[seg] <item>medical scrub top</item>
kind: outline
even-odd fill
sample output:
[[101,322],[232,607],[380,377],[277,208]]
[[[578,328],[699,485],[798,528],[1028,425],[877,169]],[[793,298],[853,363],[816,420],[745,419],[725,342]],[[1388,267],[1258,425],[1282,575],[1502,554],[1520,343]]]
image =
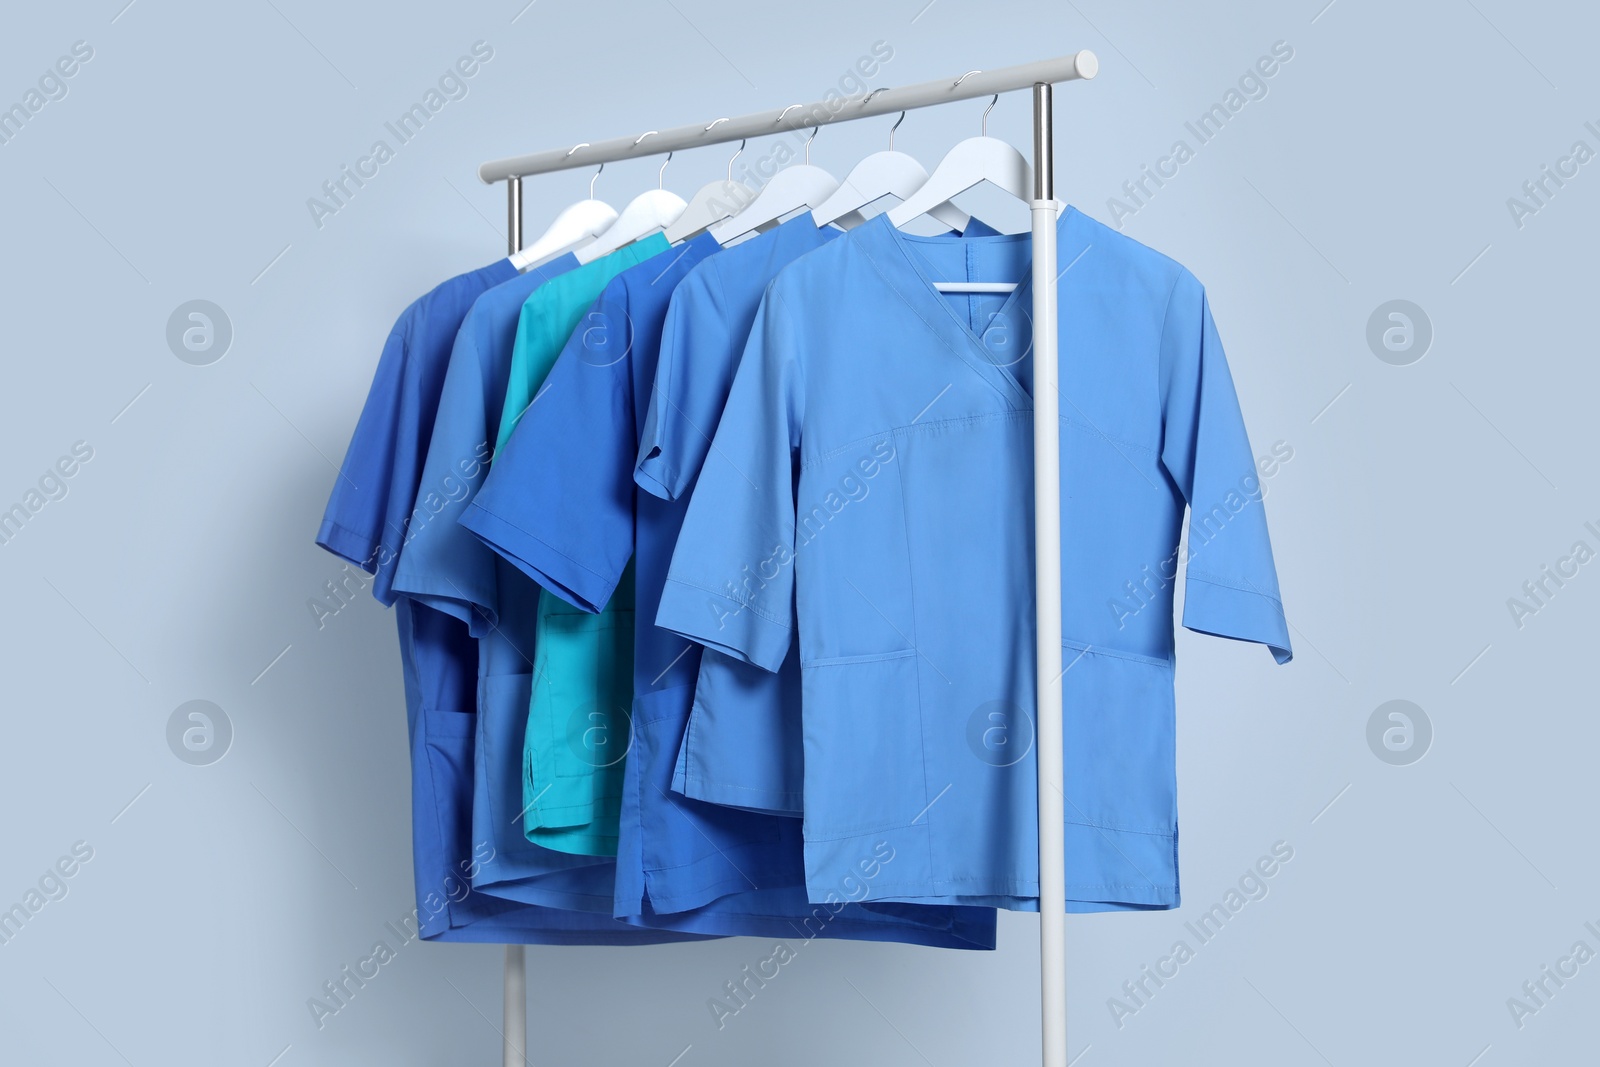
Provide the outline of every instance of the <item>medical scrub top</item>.
[[[629,748],[633,626],[632,582],[618,589],[611,609],[597,616],[577,611],[556,597],[538,597],[531,697],[527,713],[522,769],[522,820],[527,839],[549,848],[584,855],[615,856],[623,764]],[[525,411],[534,406],[552,364],[574,332],[591,332],[601,327],[584,315],[604,287],[616,274],[670,247],[659,232],[584,265],[530,294],[520,313],[496,445],[497,457]],[[472,508],[467,509],[462,522],[475,533]]]
[[[844,231],[831,227],[818,228],[808,213],[740,245],[738,255],[716,256],[690,273],[673,293],[672,325],[662,345],[639,444],[635,478],[637,485],[666,500],[687,499],[703,463],[765,288],[777,273],[798,257],[829,242]],[[798,816],[802,813],[803,774],[799,665],[793,649],[776,675],[709,648],[701,659],[692,708],[675,764],[672,788],[686,796],[727,806]],[[963,233],[968,236],[994,235],[997,231],[973,216]]]
[[604,916],[533,907],[474,892],[470,880],[488,850],[473,847],[470,831],[477,643],[458,620],[391,591],[398,555],[414,523],[426,523],[428,503],[417,498],[448,359],[457,329],[475,299],[489,287],[516,276],[516,270],[503,260],[441,284],[405,310],[389,336],[316,539],[321,546],[373,575],[374,596],[395,608],[406,698],[412,774],[413,864],[420,936],[427,940],[528,943],[635,944],[663,940]]
[[[802,671],[806,882],[813,896],[835,884],[863,851],[886,841],[898,858],[869,888],[871,899],[1038,907],[1034,748],[1030,236],[928,240],[900,233],[880,217],[798,260],[769,286],[685,519],[656,623],[772,671],[797,647]],[[1173,623],[1174,558],[1186,503],[1191,510],[1184,624],[1197,631],[1266,644],[1280,663],[1291,657],[1256,470],[1227,365],[1202,286],[1182,266],[1068,207],[1058,220],[1059,276],[1066,855],[1069,906],[1075,910],[1166,908],[1178,905]],[[1010,296],[938,292],[936,281],[1017,282]]]
[[[632,477],[646,394],[654,375],[673,288],[704,257],[732,257],[745,269],[760,269],[765,258],[755,242],[721,253],[707,234],[623,273],[607,287],[587,317],[592,326],[573,335],[465,519],[550,591],[593,613],[613,598],[631,556],[635,560],[638,609],[633,668],[633,746],[627,757],[618,860],[616,914],[643,925],[726,934],[855,938],[968,948],[994,947],[994,913],[980,909],[861,904],[860,879],[881,877],[894,861],[892,850],[866,851],[854,873],[812,904],[806,899],[800,826],[792,819],[727,809],[671,793],[674,759],[689,712],[700,648],[650,624],[685,505],[636,492]],[[817,228],[809,217],[795,224]]]
[[494,426],[502,405],[515,330],[522,304],[534,289],[577,265],[570,255],[490,289],[473,304],[454,340],[422,479],[422,492],[435,495],[425,525],[414,525],[396,568],[394,590],[466,624],[479,641],[471,826],[472,847],[486,856],[474,869],[473,888],[509,900],[591,913],[608,911],[614,887],[614,864],[545,849],[528,842],[521,831],[523,737],[530,693],[537,586],[500,560],[454,520],[486,477]]

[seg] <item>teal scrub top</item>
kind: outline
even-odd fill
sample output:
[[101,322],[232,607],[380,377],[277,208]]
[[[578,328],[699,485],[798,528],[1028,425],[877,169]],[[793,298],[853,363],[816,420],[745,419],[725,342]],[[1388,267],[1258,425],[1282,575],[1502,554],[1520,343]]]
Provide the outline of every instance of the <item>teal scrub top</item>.
[[[523,753],[523,830],[529,841],[554,850],[580,855],[616,856],[624,763],[631,741],[634,608],[631,570],[600,615],[584,613],[555,597],[540,595],[537,615],[532,684]],[[595,300],[615,275],[671,247],[665,236],[654,234],[554,279],[532,292],[520,315],[495,451],[498,457],[523,413],[535,403],[552,366],[574,332],[602,327],[584,318]],[[462,523],[482,537],[469,510]]]

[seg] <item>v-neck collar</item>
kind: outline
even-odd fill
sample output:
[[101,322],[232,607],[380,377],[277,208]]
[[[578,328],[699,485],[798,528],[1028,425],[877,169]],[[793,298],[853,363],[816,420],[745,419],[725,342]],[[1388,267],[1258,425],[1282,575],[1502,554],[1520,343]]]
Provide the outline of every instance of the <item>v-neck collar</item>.
[[[887,213],[880,213],[856,231],[868,239],[869,256],[875,246],[905,265],[911,276],[908,284],[900,284],[892,274],[887,277],[891,285],[948,343],[951,350],[977,374],[1019,407],[1032,410],[1032,397],[1015,372],[1015,366],[997,363],[980,335],[975,332],[958,309],[935,288],[925,263],[910,246],[928,239],[902,233],[888,222]],[[1033,258],[1030,246],[1021,278],[993,318],[1031,308]],[[1031,242],[1031,233],[960,238],[940,237],[931,240],[1002,242],[1009,240]],[[1066,204],[1057,219],[1057,249],[1065,245],[1065,232],[1070,218],[1078,213],[1074,207]]]

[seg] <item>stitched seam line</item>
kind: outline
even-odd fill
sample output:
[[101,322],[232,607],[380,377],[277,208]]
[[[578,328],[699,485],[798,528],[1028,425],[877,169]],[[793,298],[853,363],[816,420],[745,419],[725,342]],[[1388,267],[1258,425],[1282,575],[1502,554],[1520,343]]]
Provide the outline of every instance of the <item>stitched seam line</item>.
[[[928,770],[926,723],[922,711],[925,706],[922,688],[922,670],[916,651],[918,644],[916,629],[917,615],[914,571],[911,560],[911,541],[904,481],[896,471],[896,479],[902,506],[902,523],[905,549],[907,593],[910,602],[911,644],[914,655],[911,663],[917,691],[919,745],[924,781],[924,798],[928,797],[931,791]],[[921,843],[922,850],[926,852],[930,868],[933,860],[933,842],[931,813],[924,809],[924,814],[928,816],[925,826],[927,831]]]
[[1062,414],[1061,421],[1067,423],[1080,431],[1114,445],[1121,446],[1154,457],[1159,455],[1157,450],[1147,445],[1135,442],[1107,433],[1088,423],[1079,420],[1070,415]]
[[746,603],[724,593],[687,580],[669,578],[668,582],[707,593],[729,603],[734,604],[769,622],[786,630],[793,630],[792,626],[763,611],[754,605]]
[[501,515],[493,510],[475,502],[474,506],[488,516],[546,548],[579,569],[605,582],[610,581],[605,575],[595,570],[543,538]]
[[[926,829],[926,823],[911,825],[901,822],[891,824],[875,826],[859,830],[852,830],[829,835],[807,834],[807,841],[822,842],[841,841],[896,830],[915,832]],[[1112,832],[1167,839],[1175,837],[1175,832],[1170,830],[1142,830],[1068,818],[1064,820],[1064,824]],[[968,881],[983,881],[987,876],[974,876]]]
[[1071,648],[1089,656],[1100,656],[1106,658],[1113,658],[1160,668],[1169,668],[1173,666],[1173,661],[1107,647],[1064,637],[1062,641],[1063,646]]
[[[1032,418],[1032,410],[1011,409],[1004,411],[951,417],[930,422],[900,425],[869,435],[861,436],[802,460],[802,469],[808,469],[841,453],[882,438],[886,435],[897,437],[921,431],[930,431],[954,425],[971,424],[992,420]],[[1102,441],[1153,457],[1160,455],[1156,449],[1106,433],[1091,425],[1066,414],[1062,414],[1059,420],[1077,430]]]
[[1162,351],[1164,347],[1165,331],[1178,284],[1184,278],[1181,269],[1175,276],[1164,307],[1161,325],[1157,333],[1156,372],[1153,383],[1154,399],[1154,410],[1156,417],[1156,425],[1161,428],[1161,437],[1160,444],[1164,449],[1165,439],[1165,407],[1162,394],[1163,366]]
[[1191,571],[1186,573],[1186,580],[1195,581],[1247,595],[1257,597],[1279,606],[1280,610],[1282,605],[1281,598],[1252,589],[1237,585],[1211,577],[1194,573]]
[[833,657],[812,661],[800,661],[803,669],[838,667],[880,662],[913,657],[917,655],[916,648],[897,650],[890,652],[857,656]]
[[807,469],[815,464],[866,443],[878,440],[886,435],[898,437],[905,433],[920,431],[929,431],[946,426],[1006,419],[1019,420],[1030,415],[1027,411],[1013,409],[1001,412],[989,412],[970,415],[956,416],[925,423],[899,425],[876,433],[856,438],[818,454],[809,459],[802,459],[802,469]]

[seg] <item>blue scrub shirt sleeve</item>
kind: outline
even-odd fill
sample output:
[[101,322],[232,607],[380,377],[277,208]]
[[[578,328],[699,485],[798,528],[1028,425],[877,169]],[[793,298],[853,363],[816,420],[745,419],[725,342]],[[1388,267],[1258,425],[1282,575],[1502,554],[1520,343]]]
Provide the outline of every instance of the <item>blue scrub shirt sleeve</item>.
[[397,326],[386,340],[371,387],[336,480],[316,540],[320,546],[371,574],[393,560],[380,558],[392,487],[394,460],[400,435],[400,396],[410,321],[403,327]]
[[639,445],[634,478],[640,487],[661,499],[677,500],[692,484],[710,446],[720,416],[723,393],[707,385],[733,363],[733,346],[744,343],[745,337],[732,338],[726,312],[715,282],[715,272],[693,270],[674,291],[665,321],[655,377]]
[[634,425],[630,323],[622,282],[614,280],[571,335],[532,405],[520,419],[482,487],[460,522],[537,583],[583,611],[600,612],[610,599],[633,552],[634,528]]
[[1279,664],[1293,657],[1267,530],[1262,487],[1224,353],[1202,285],[1185,271],[1176,282],[1167,307],[1161,343],[1159,380],[1162,410],[1161,462],[1190,508],[1183,625],[1194,631],[1267,645]]
[[484,374],[479,348],[484,323],[474,310],[458,333],[445,377],[441,399],[414,512],[397,568],[395,589],[466,623],[472,635],[480,638],[498,625],[498,598],[492,553],[455,521],[485,479],[488,468],[489,450]]
[[707,457],[692,494],[665,585],[655,624],[703,645],[776,673],[794,640],[795,499],[804,390],[803,371],[795,345],[801,331],[775,286],[769,286],[755,321]]

